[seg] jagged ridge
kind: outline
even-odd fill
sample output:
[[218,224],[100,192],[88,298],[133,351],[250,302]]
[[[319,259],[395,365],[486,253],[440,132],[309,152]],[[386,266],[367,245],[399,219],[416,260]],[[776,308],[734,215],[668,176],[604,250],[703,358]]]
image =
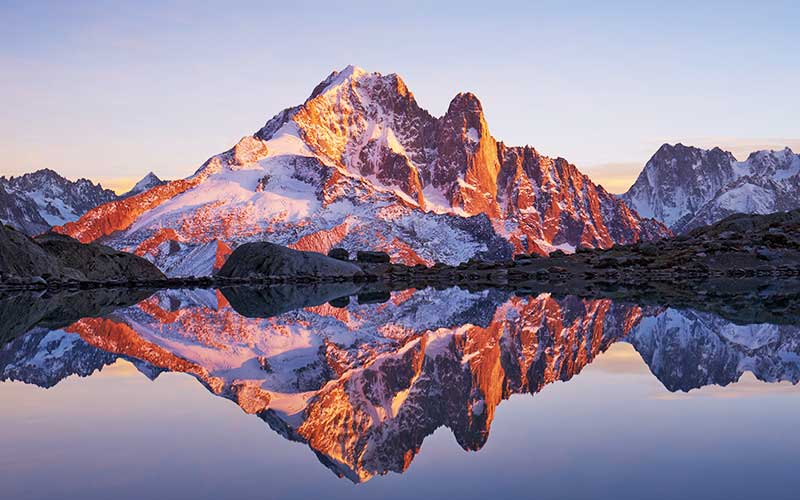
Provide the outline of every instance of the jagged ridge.
[[800,157],[788,148],[778,151],[759,151],[751,153],[745,161],[740,162],[730,153],[718,148],[707,150],[691,147],[679,143],[675,145],[664,144],[647,163],[634,184],[621,198],[642,215],[655,218],[665,223],[675,232],[679,233],[716,222],[734,213],[763,214],[800,208]]
[[[331,246],[388,251],[396,260],[411,264],[439,261],[454,264],[473,258],[501,261],[516,252],[545,254],[557,247],[570,250],[579,246],[602,247],[668,235],[668,230],[656,222],[641,219],[622,202],[594,184],[564,159],[549,159],[530,147],[509,147],[495,140],[489,133],[480,102],[470,92],[456,95],[444,117],[436,118],[420,107],[398,75],[382,75],[351,67],[328,76],[302,105],[283,110],[253,135],[244,137],[235,147],[208,160],[192,177],[164,184],[129,198],[98,207],[77,221],[57,229],[84,241],[100,239],[110,245],[143,255],[162,266],[181,261],[181,272],[187,272],[186,259],[197,252],[197,247],[218,241],[232,248],[249,241],[265,240],[299,249],[326,252]],[[169,274],[177,274],[176,268],[162,267]]]

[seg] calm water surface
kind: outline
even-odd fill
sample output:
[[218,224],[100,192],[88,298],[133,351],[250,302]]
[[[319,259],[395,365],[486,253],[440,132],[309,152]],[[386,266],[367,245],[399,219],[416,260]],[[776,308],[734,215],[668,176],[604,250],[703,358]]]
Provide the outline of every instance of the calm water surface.
[[0,350],[0,481],[3,499],[70,498],[516,498],[797,498],[800,486],[795,457],[800,445],[797,423],[800,410],[800,328],[790,324],[736,324],[710,313],[546,295],[522,297],[499,291],[430,290],[395,292],[387,299],[374,294],[326,302],[348,290],[286,290],[162,291],[148,297],[6,297],[0,303],[4,345]]

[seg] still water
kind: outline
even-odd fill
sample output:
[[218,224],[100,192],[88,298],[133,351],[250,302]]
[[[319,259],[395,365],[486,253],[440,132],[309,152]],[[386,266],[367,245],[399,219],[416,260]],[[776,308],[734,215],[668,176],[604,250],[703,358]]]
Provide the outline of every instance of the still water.
[[0,444],[0,482],[3,499],[79,498],[88,499],[167,498],[566,498],[797,498],[800,485],[795,458],[800,442],[797,426],[800,403],[800,328],[788,322],[739,324],[709,312],[548,295],[518,296],[504,291],[414,290],[346,298],[351,289],[172,290],[134,296],[105,291],[47,297],[22,294],[0,299]]

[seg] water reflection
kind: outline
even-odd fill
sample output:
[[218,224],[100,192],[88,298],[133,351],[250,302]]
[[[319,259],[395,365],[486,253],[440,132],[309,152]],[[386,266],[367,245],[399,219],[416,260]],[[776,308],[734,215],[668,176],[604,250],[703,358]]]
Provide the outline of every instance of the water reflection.
[[347,284],[326,287],[204,290],[169,290],[124,297],[113,291],[46,297],[14,296],[0,299],[4,338],[11,339],[0,351],[0,378],[51,387],[73,373],[83,377],[122,358],[152,380],[164,371],[189,373],[213,393],[236,402],[245,412],[256,414],[285,438],[306,444],[334,473],[360,483],[380,474],[405,471],[419,452],[424,440],[440,427],[447,427],[463,450],[478,450],[486,444],[498,404],[518,393],[536,394],[553,381],[568,381],[616,342],[629,342],[668,391],[686,391],[711,384],[725,386],[750,370],[758,380],[797,382],[800,377],[800,329],[787,323],[738,325],[711,313],[688,310],[546,294],[520,296],[501,290],[468,291],[459,288],[394,291],[357,289]]

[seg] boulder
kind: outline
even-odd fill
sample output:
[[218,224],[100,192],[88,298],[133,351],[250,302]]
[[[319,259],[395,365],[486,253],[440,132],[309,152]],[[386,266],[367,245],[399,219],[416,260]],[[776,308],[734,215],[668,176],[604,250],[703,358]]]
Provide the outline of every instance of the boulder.
[[266,242],[255,242],[241,245],[232,253],[217,274],[218,276],[243,278],[276,276],[291,277],[307,276],[314,277],[351,277],[363,275],[361,268],[356,265],[329,257],[319,253],[296,250]]
[[383,252],[373,251],[357,251],[357,261],[364,263],[390,263],[391,261],[390,257],[387,253]]
[[350,261],[350,255],[347,250],[343,248],[336,247],[328,250],[327,256],[338,260],[345,261]]
[[0,273],[10,277],[6,281],[13,276],[25,277],[40,276],[47,274],[57,277],[81,278],[80,274],[73,270],[65,270],[57,259],[51,255],[28,236],[10,226],[0,225]]

